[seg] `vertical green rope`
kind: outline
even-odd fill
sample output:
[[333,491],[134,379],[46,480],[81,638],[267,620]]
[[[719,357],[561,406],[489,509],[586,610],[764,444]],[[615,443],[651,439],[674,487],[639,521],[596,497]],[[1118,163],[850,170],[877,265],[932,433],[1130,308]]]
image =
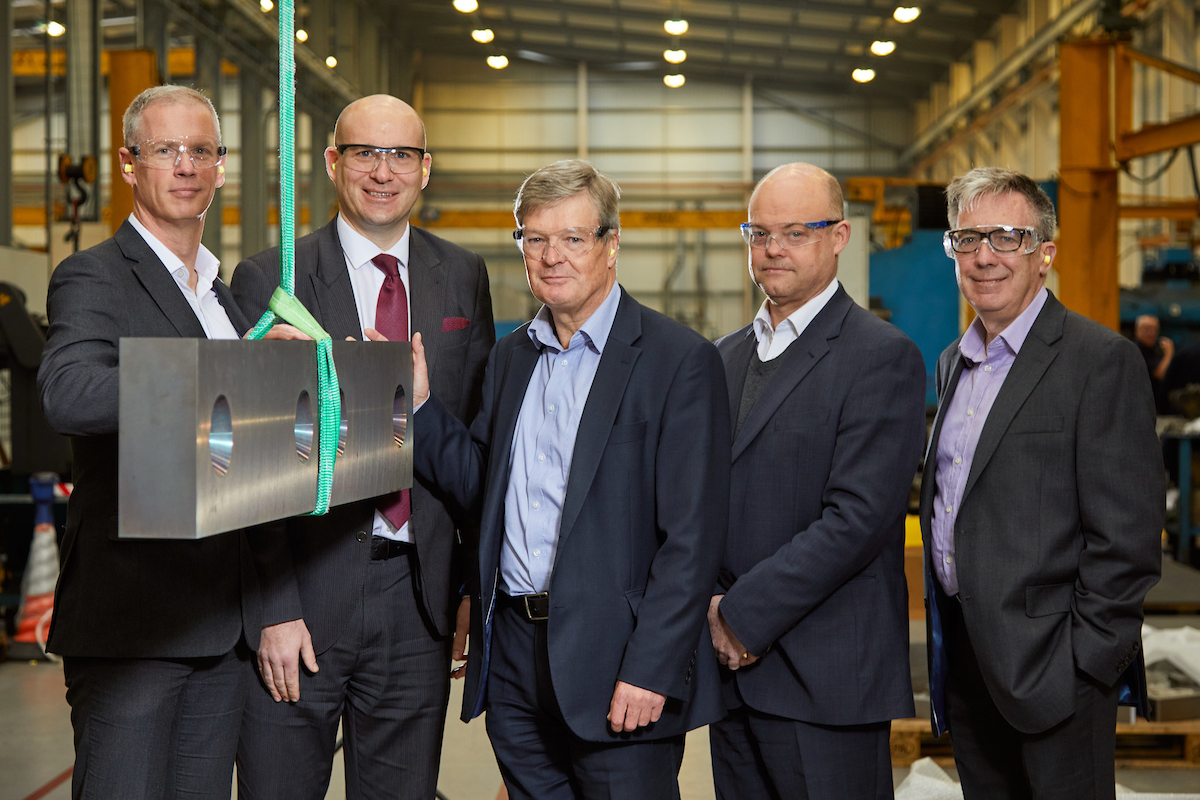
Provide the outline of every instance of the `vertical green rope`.
[[316,340],[318,375],[318,470],[317,495],[313,515],[322,515],[328,512],[336,459],[341,409],[339,386],[332,351],[332,339],[294,298],[295,286],[295,114],[294,0],[279,0],[279,115],[280,223],[280,284],[263,316],[250,332],[249,339],[261,339],[275,323],[277,316],[294,324]]

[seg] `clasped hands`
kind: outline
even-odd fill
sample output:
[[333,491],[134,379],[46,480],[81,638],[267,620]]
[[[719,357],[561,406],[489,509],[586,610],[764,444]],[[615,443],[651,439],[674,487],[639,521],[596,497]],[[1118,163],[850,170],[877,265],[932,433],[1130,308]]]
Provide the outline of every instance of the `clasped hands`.
[[721,613],[719,606],[724,595],[714,595],[710,602],[708,618],[713,647],[719,663],[733,671],[756,662],[759,657],[749,653],[732,630]]

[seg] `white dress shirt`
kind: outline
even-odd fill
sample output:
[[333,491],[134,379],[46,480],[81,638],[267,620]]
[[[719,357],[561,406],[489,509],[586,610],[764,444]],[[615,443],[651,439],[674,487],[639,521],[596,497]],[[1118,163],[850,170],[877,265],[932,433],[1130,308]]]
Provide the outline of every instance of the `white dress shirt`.
[[195,292],[188,286],[189,272],[184,262],[150,232],[132,213],[127,219],[171,274],[209,339],[236,339],[241,338],[230,320],[213,287],[218,278],[219,260],[201,244],[198,251],[195,266],[198,278]]
[[839,284],[836,278],[822,292],[804,304],[786,318],[776,327],[772,326],[768,305],[770,300],[764,300],[753,322],[754,331],[758,344],[757,348],[759,360],[765,363],[781,355],[791,343],[799,337],[816,316],[827,304],[836,292]]
[[[336,223],[339,238],[348,269],[361,329],[374,328],[379,294],[386,276],[371,260],[383,252],[396,257],[399,262],[399,273],[408,301],[410,333],[412,300],[409,279],[410,233],[411,227],[407,225],[400,239],[388,250],[384,251],[350,226],[339,213]],[[397,530],[384,515],[376,510],[374,516],[373,535],[406,542],[412,541],[408,522]],[[361,339],[365,341],[365,334],[360,330]]]

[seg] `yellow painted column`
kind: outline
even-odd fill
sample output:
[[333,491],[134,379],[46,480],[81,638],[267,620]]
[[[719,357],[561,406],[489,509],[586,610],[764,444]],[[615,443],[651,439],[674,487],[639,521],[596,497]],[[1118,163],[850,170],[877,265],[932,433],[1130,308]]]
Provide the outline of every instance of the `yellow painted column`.
[[1060,44],[1060,159],[1058,199],[1059,233],[1055,267],[1059,276],[1059,297],[1067,307],[1116,330],[1119,326],[1118,239],[1118,171],[1111,155],[1109,63],[1113,42],[1105,40],[1079,40]]
[[117,152],[123,144],[122,119],[125,109],[143,91],[159,84],[157,55],[151,50],[109,50],[108,54],[109,62],[109,77],[108,82],[110,117],[111,150],[105,157],[111,159],[112,173],[109,223],[110,231],[116,231],[133,210],[132,188],[122,180]]

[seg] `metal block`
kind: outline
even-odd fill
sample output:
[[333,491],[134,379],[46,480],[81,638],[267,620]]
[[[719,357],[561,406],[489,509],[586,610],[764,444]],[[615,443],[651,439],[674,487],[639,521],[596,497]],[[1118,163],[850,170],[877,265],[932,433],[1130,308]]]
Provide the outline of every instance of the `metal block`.
[[[194,539],[314,511],[316,495],[318,386],[314,343],[291,341],[234,341],[164,338],[125,338],[120,345],[119,488],[118,533],[121,538]],[[330,503],[336,505],[386,494],[412,485],[411,350],[407,343],[333,342],[333,351],[342,397],[341,432]]]

